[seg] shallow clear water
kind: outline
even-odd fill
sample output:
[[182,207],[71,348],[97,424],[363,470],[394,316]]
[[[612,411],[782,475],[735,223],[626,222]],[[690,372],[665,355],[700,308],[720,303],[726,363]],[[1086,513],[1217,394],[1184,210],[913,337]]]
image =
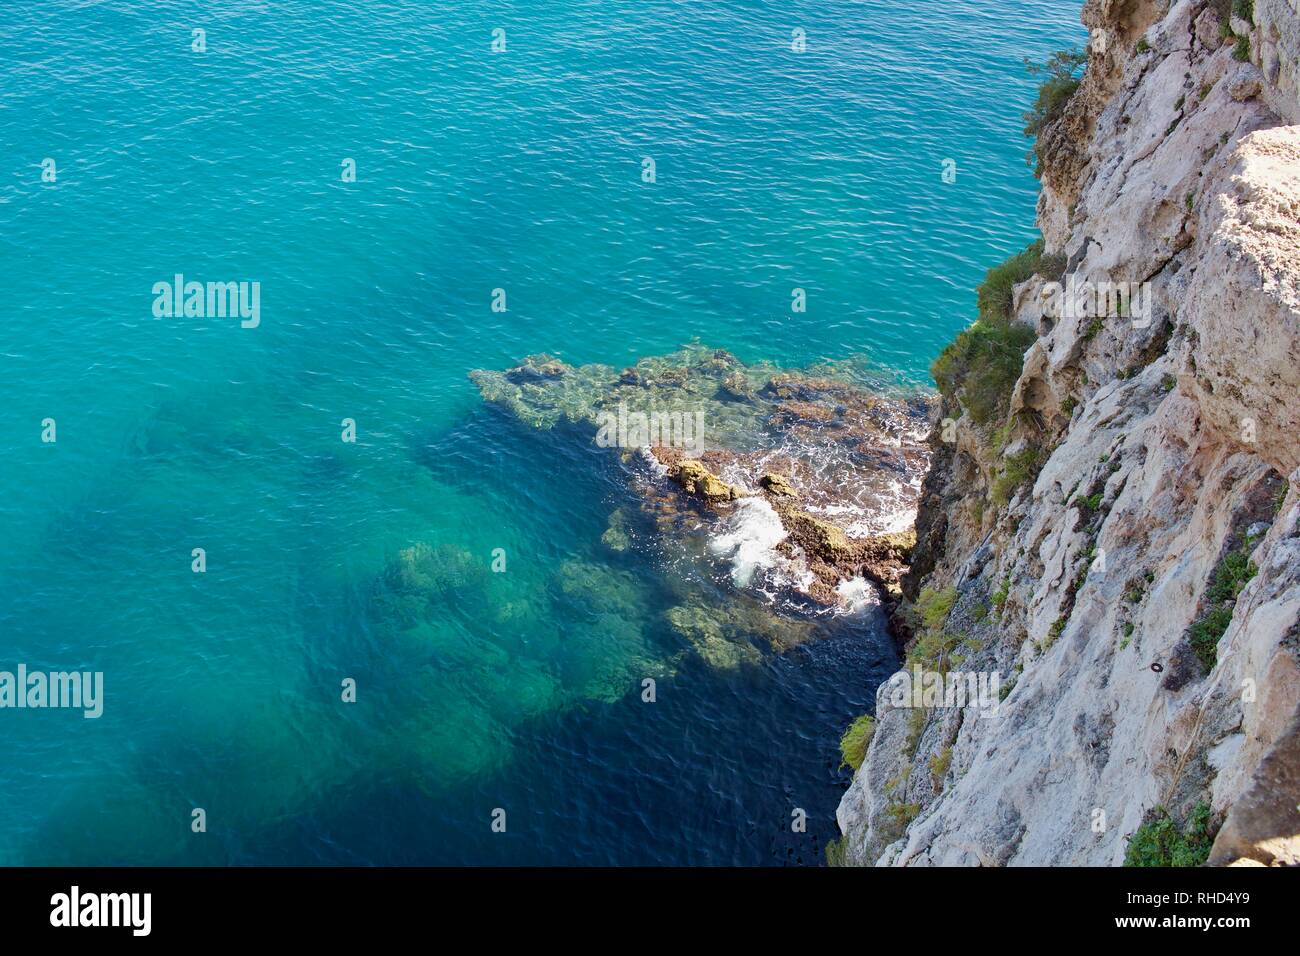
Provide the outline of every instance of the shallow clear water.
[[[673,599],[653,548],[611,556],[598,540],[629,489],[610,458],[570,429],[535,433],[482,402],[465,374],[546,350],[572,362],[627,363],[696,338],[742,357],[794,366],[859,355],[918,383],[941,346],[969,320],[982,271],[1032,238],[1034,191],[1018,117],[1034,95],[1020,62],[1080,40],[1076,0],[879,3],[463,3],[53,4],[9,9],[0,27],[0,249],[6,305],[0,331],[0,580],[0,666],[104,671],[105,715],[0,709],[0,863],[80,863],[818,863],[848,773],[838,769],[837,738],[896,660],[873,614],[829,624],[820,639],[738,671],[714,671],[689,654],[662,616]],[[179,272],[196,279],[261,282],[261,322],[152,316],[152,285]],[[437,550],[417,627],[385,598],[384,571],[416,544]],[[658,677],[658,701],[640,701],[642,677]],[[191,808],[207,810],[208,833],[190,833]],[[808,833],[790,832],[793,807],[808,810]],[[342,678],[358,681],[357,703],[339,702]],[[791,288],[807,289],[807,312],[791,313]],[[340,441],[341,419],[356,419],[358,442]],[[190,572],[194,547],[207,550],[207,573]],[[506,574],[488,570],[494,548],[509,555]],[[491,312],[492,289],[507,290],[508,312]],[[488,828],[496,807],[508,811],[506,834]],[[57,420],[57,443],[41,443],[44,418]],[[793,28],[807,31],[807,52],[790,51]],[[643,158],[656,160],[657,183],[641,182]],[[344,158],[356,160],[357,182],[339,181]],[[207,52],[190,51],[194,27],[206,30]],[[957,182],[941,181],[943,159],[957,160]],[[506,52],[490,52],[495,27],[506,29]],[[56,160],[57,181],[41,182],[45,158]]]

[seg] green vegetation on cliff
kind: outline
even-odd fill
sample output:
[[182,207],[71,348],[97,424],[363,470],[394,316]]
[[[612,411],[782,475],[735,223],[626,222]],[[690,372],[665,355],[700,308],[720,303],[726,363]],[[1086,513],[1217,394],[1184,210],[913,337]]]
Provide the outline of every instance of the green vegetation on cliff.
[[[1025,121],[1024,134],[1028,137],[1037,139],[1043,130],[1062,116],[1067,103],[1082,83],[1081,71],[1087,61],[1087,53],[1077,48],[1055,52],[1044,64],[1037,64],[1029,60],[1024,61],[1030,76],[1043,77],[1034,106],[1022,115]],[[1037,176],[1042,174],[1043,158],[1037,143],[1029,156],[1034,162]]]
[[1020,487],[1033,481],[1044,463],[1046,457],[1042,449],[1028,448],[1007,457],[1002,471],[994,481],[990,495],[992,501],[996,507],[1004,507]]
[[1206,594],[1209,609],[1189,628],[1187,637],[1207,674],[1213,667],[1217,658],[1217,646],[1232,620],[1236,600],[1241,591],[1257,572],[1257,567],[1249,558],[1257,539],[1248,537],[1241,546],[1225,555],[1216,567]]
[[845,837],[840,838],[828,841],[825,846],[825,851],[826,865],[829,867],[841,867],[846,865],[845,856],[846,858]]
[[1214,836],[1210,828],[1211,811],[1207,803],[1200,803],[1190,812],[1186,825],[1181,831],[1169,812],[1162,806],[1157,806],[1147,815],[1147,819],[1130,838],[1123,865],[1127,867],[1193,867],[1203,865],[1209,857]]
[[923,624],[928,629],[936,629],[943,626],[956,600],[957,595],[955,587],[950,586],[939,590],[924,587],[919,595],[915,606]]
[[1024,353],[1037,338],[1033,328],[1012,321],[1014,286],[1055,264],[1044,260],[1042,240],[1037,241],[989,271],[977,291],[978,317],[974,324],[962,332],[941,353],[931,366],[931,373],[941,392],[947,397],[959,401],[976,424],[983,425],[1006,416],[1012,389],[1022,370]]
[[847,765],[855,771],[861,768],[875,727],[875,718],[869,715],[864,715],[857,718],[844,733],[840,741],[840,748],[842,756],[842,766]]
[[[952,664],[961,659],[953,656],[967,639],[965,634],[947,629],[947,622],[957,598],[956,588],[950,586],[942,589],[922,588],[915,604],[901,609],[900,613],[910,618],[917,633],[906,655],[907,665],[919,665],[926,669],[946,673]],[[916,710],[916,716],[924,715],[925,710]],[[918,738],[923,726],[916,728]]]

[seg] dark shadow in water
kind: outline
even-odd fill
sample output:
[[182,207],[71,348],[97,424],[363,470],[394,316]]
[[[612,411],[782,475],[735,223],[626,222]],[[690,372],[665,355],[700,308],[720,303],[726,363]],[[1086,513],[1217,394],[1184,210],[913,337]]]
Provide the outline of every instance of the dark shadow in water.
[[[281,860],[324,863],[429,864],[820,865],[826,842],[839,836],[833,814],[851,773],[839,767],[838,734],[854,717],[871,709],[872,688],[894,670],[896,659],[875,623],[848,629],[766,661],[759,669],[719,672],[692,660],[674,678],[659,681],[656,703],[645,703],[634,693],[612,704],[593,704],[526,723],[514,731],[514,760],[502,771],[434,796],[408,787],[363,787],[336,796],[326,811],[268,838],[260,849],[258,862]],[[495,808],[506,810],[507,831],[500,835],[489,828]],[[792,832],[792,810],[807,810],[807,832]]]

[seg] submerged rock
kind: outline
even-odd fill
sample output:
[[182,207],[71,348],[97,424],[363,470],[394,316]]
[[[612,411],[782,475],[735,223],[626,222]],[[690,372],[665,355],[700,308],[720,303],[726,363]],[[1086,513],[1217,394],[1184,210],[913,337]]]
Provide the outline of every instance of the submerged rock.
[[524,362],[508,371],[506,375],[512,382],[531,382],[551,380],[560,378],[570,370],[568,366],[548,355],[542,354],[527,357]]
[[[748,366],[729,352],[693,345],[667,356],[647,357],[624,369],[601,365],[569,367],[547,356],[535,356],[505,373],[477,370],[470,375],[488,401],[501,405],[533,427],[548,428],[563,419],[588,425],[602,446],[616,445],[630,481],[661,540],[697,556],[696,560],[731,563],[734,587],[765,595],[769,604],[786,593],[841,611],[860,606],[864,579],[893,596],[909,547],[891,533],[910,526],[928,457],[925,439],[932,400],[928,394],[869,377],[860,366],[828,365],[805,371],[782,369],[765,362]],[[727,657],[713,632],[691,617],[692,644],[717,660]],[[601,541],[614,552],[631,547],[622,515],[613,517]],[[775,509],[735,512],[742,501],[757,496]],[[699,536],[730,543],[720,548],[687,546]]]
[[625,552],[631,545],[631,538],[626,525],[626,512],[620,507],[611,514],[606,531],[602,534],[601,541],[606,547],[615,552]]
[[753,646],[743,642],[730,640],[724,636],[721,624],[711,616],[707,610],[699,606],[686,607],[672,607],[666,614],[667,619],[676,631],[688,640],[697,652],[710,666],[721,669],[730,669],[746,664],[758,663],[762,657]]
[[743,372],[734,372],[726,376],[719,387],[719,391],[723,398],[739,401],[749,401],[754,397],[755,389]]
[[444,544],[435,546],[420,542],[401,550],[390,560],[375,582],[371,597],[382,620],[400,628],[409,628],[428,618],[440,603],[453,596],[462,600],[485,583],[486,571],[467,550]]

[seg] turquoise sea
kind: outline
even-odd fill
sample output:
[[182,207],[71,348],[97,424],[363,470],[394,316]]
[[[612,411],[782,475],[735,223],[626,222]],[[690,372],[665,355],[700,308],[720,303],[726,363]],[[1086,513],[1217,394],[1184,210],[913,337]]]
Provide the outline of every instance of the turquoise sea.
[[[0,710],[0,864],[522,863],[819,864],[848,777],[836,741],[898,661],[877,617],[868,616],[750,668],[708,669],[664,623],[664,571],[651,551],[610,556],[599,539],[629,490],[601,450],[565,432],[536,432],[483,403],[467,372],[510,367],[532,352],[621,366],[692,341],[788,366],[859,357],[917,384],[941,347],[973,317],[973,290],[986,268],[1032,240],[1035,194],[1019,120],[1035,92],[1021,62],[1082,41],[1077,0],[694,2],[383,2],[55,3],[10,6],[0,20],[0,449],[0,668],[103,671],[104,715],[92,721],[71,710]],[[260,321],[154,316],[152,286],[179,273],[197,280],[260,282]],[[393,612],[384,576],[414,546],[436,555],[418,625]],[[639,696],[645,674],[659,677],[653,705]],[[807,312],[790,311],[793,287],[807,290]],[[791,831],[792,809],[808,811],[807,833]],[[357,702],[340,701],[342,679],[356,680]],[[505,549],[508,571],[492,573],[493,549]],[[205,549],[206,573],[191,571],[193,548]],[[357,442],[340,440],[344,418],[356,421]],[[206,811],[206,833],[192,832],[193,808]],[[507,312],[492,311],[493,289],[506,290]],[[507,811],[506,833],[491,831],[495,809]]]

